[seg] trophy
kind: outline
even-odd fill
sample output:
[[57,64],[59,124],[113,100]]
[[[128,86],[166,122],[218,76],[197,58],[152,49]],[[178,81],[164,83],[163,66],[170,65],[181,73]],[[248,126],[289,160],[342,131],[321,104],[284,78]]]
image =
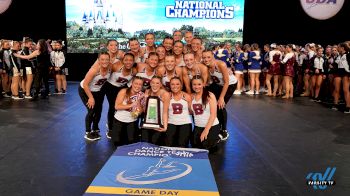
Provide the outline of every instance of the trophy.
[[135,96],[135,100],[133,101],[138,102],[140,103],[136,105],[131,108],[131,116],[136,119],[137,119],[142,112],[140,106],[141,105],[145,104],[143,103],[144,101],[144,96],[142,95],[145,95],[141,92],[139,93]]
[[146,105],[145,115],[143,121],[142,128],[147,129],[155,129],[163,127],[161,120],[160,102],[160,98],[156,96],[151,96],[147,98]]

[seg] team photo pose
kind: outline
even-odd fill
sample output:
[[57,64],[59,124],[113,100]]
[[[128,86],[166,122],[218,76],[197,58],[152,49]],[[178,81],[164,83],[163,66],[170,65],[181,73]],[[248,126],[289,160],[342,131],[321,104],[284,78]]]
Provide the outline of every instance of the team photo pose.
[[136,76],[143,78],[143,88],[142,90],[144,91],[150,87],[150,82],[153,76],[155,76],[157,72],[158,66],[158,61],[159,59],[157,54],[153,52],[149,53],[148,57],[145,63],[138,63],[136,68],[137,72]]
[[229,70],[224,62],[219,60],[215,60],[212,52],[207,50],[203,52],[203,62],[209,69],[209,73],[211,77],[211,83],[209,89],[215,96],[217,100],[217,116],[219,120],[220,124],[220,130],[221,128],[220,136],[222,140],[226,140],[229,136],[227,129],[227,115],[226,106],[236,88],[237,82],[236,78],[231,71],[229,75]]
[[102,107],[104,97],[104,93],[101,91],[102,87],[109,77],[110,75],[110,68],[109,70],[110,58],[108,52],[102,52],[98,55],[97,66],[92,66],[87,73],[85,77],[80,83],[78,91],[81,99],[84,105],[87,109],[87,113],[85,117],[85,139],[93,141],[100,139],[101,137],[99,134],[100,129],[99,128],[99,122],[101,117]]
[[175,147],[188,147],[190,139],[192,133],[191,102],[191,96],[188,94],[182,91],[182,80],[178,77],[173,77],[170,81],[170,98],[168,114],[169,114],[168,127],[166,132],[167,140],[167,146]]
[[168,127],[168,112],[170,97],[169,93],[163,88],[162,87],[162,77],[157,76],[153,76],[150,83],[150,89],[147,89],[145,93],[145,100],[147,100],[147,98],[151,96],[155,96],[159,98],[160,100],[160,114],[162,125],[164,127],[162,127],[158,129],[149,129],[143,128],[141,131],[141,139],[142,141],[158,145],[164,145],[165,143],[165,134],[164,134]]
[[185,88],[185,91],[189,94],[193,93],[192,92],[191,86],[190,82],[194,76],[199,75],[201,75],[203,79],[205,87],[206,85],[207,87],[209,80],[210,82],[210,77],[208,67],[201,63],[196,63],[195,61],[194,54],[192,53],[187,53],[185,54],[184,55],[184,61],[186,66],[183,69],[183,80]]
[[158,69],[157,73],[162,76],[162,83],[164,87],[167,91],[170,91],[170,82],[171,78],[176,77],[182,78],[182,68],[178,66],[176,66],[176,60],[174,55],[172,54],[168,54],[165,58],[165,66],[159,69]]
[[111,70],[112,72],[110,76],[105,84],[103,88],[104,93],[105,92],[109,105],[109,107],[107,117],[107,121],[108,129],[106,133],[107,138],[111,139],[111,131],[113,127],[113,122],[115,110],[115,101],[118,94],[121,89],[126,87],[127,85],[131,80],[136,72],[136,68],[133,68],[134,60],[134,55],[131,53],[126,53],[121,61],[119,61],[113,64]]
[[195,75],[191,81],[191,85],[194,92],[192,98],[191,108],[193,112],[194,120],[194,125],[193,136],[191,140],[191,147],[195,148],[210,149],[216,146],[220,139],[219,137],[220,129],[219,121],[217,117],[217,104],[216,99],[214,94],[208,91],[205,87],[203,79],[200,75]]
[[139,115],[143,112],[142,102],[144,99],[144,93],[142,92],[143,80],[141,77],[135,76],[131,82],[131,86],[127,88],[124,88],[120,90],[115,101],[115,110],[113,126],[111,134],[111,139],[116,147],[122,145],[131,144],[139,141],[139,132],[138,123]]

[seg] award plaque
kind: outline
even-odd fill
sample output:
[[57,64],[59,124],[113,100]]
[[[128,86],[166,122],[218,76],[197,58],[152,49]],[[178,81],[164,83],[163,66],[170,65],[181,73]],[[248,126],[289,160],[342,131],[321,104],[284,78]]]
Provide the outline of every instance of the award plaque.
[[144,116],[142,128],[147,129],[154,129],[163,127],[161,120],[160,102],[160,98],[156,96],[149,96],[146,101],[146,105],[145,116]]

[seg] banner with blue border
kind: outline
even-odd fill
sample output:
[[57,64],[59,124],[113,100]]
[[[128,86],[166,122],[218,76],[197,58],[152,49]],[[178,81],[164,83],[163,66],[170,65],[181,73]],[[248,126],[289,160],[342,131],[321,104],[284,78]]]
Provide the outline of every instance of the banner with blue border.
[[95,178],[86,191],[84,195],[88,196],[95,195],[162,195],[192,196],[194,195],[209,196],[219,195],[215,180],[208,157],[208,151],[204,150],[187,148],[177,148],[157,146],[149,143],[140,142],[140,143],[133,144],[119,147],[113,154],[106,163]]

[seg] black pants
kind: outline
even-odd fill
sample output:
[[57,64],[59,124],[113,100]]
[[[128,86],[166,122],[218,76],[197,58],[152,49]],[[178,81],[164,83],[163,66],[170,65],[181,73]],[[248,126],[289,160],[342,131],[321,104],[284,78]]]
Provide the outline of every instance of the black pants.
[[101,91],[97,92],[92,92],[95,102],[95,104],[94,108],[91,109],[87,107],[87,105],[88,99],[89,99],[84,90],[80,85],[78,89],[79,95],[84,105],[87,109],[87,113],[85,117],[85,126],[86,132],[90,132],[91,130],[91,124],[92,126],[92,130],[99,130],[99,126],[98,125],[101,118],[102,108],[103,103],[103,99],[104,97],[102,92]]
[[214,125],[216,126],[212,126],[208,134],[207,139],[201,142],[200,139],[200,137],[204,129],[204,128],[195,126],[194,129],[193,134],[192,141],[191,143],[193,148],[197,148],[206,149],[208,150],[216,146],[218,142],[220,139],[218,135],[219,135],[220,131],[220,126],[218,125]]
[[116,146],[118,146],[135,143],[138,142],[138,134],[137,136],[138,130],[138,121],[128,123],[122,122],[114,118],[113,123],[113,128],[111,134],[112,140]]
[[[217,106],[217,116],[219,121],[220,127],[223,130],[227,130],[227,113],[226,108],[220,109]],[[214,83],[210,85],[209,90],[211,92],[214,94],[217,100],[219,99],[221,92],[223,87]],[[231,86],[230,84],[224,97],[225,106],[228,102],[232,96],[237,86],[237,84],[232,84]]]
[[164,145],[164,143],[163,138],[164,140],[163,134],[164,136],[163,132],[161,132],[151,129],[141,129],[141,140],[142,142],[146,142],[151,143],[157,145]]
[[188,147],[190,139],[190,137],[192,133],[192,124],[177,125],[169,124],[168,123],[168,128],[166,132],[167,140],[167,146],[174,147]]
[[107,121],[109,130],[112,130],[113,126],[114,115],[116,110],[115,108],[115,104],[117,95],[122,88],[125,88],[123,87],[117,87],[113,85],[108,82],[107,82],[103,85],[102,90],[105,94],[107,98],[109,105],[109,107],[107,117]]
[[40,82],[43,82],[45,89],[45,90],[42,95],[42,97],[44,97],[48,96],[49,92],[49,82],[48,84],[49,76],[49,71],[48,67],[37,67],[36,70],[34,77],[34,84],[35,92],[34,97],[38,97],[38,95],[40,92],[41,85],[42,83]]

